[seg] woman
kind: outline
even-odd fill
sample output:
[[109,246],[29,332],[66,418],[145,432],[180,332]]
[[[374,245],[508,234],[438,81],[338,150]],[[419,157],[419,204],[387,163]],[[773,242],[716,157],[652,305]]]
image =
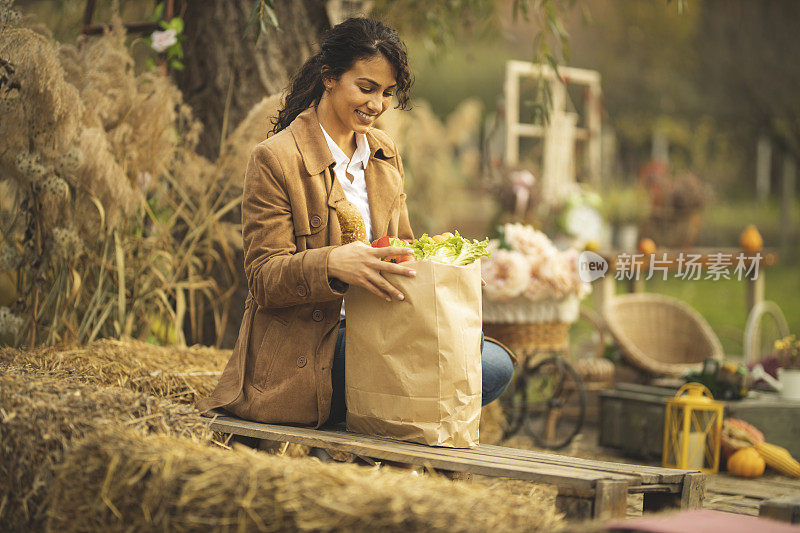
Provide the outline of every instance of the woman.
[[[345,419],[344,382],[345,311],[342,299],[349,285],[358,285],[389,301],[403,299],[403,295],[382,276],[382,271],[414,277],[413,263],[396,264],[379,260],[384,256],[412,253],[407,247],[373,248],[360,242],[341,245],[341,232],[336,213],[338,203],[347,199],[360,210],[370,241],[389,234],[413,241],[403,190],[403,168],[396,146],[387,134],[371,126],[397,96],[401,110],[408,104],[411,80],[405,47],[394,30],[373,19],[352,18],[329,30],[318,54],[309,59],[293,78],[283,107],[274,122],[273,135],[253,149],[245,176],[242,213],[245,268],[249,289],[244,316],[233,353],[212,395],[197,402],[200,412],[220,407],[240,417],[261,422],[319,425],[340,422]],[[513,369],[508,353],[499,345],[482,341],[483,405],[497,398],[509,383]]]

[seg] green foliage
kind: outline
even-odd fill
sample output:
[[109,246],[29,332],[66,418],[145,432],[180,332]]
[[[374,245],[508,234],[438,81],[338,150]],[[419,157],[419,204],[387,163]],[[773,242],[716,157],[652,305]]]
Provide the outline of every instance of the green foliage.
[[[478,41],[484,46],[490,38],[496,40],[501,32],[500,19],[508,3],[498,0],[452,0],[444,2],[430,2],[426,0],[379,0],[373,9],[374,15],[387,20],[406,36],[414,36],[420,41],[431,56],[438,57],[450,49],[462,46],[462,43]],[[513,18],[530,24],[536,36],[531,55],[525,59],[535,62],[549,65],[558,73],[558,65],[568,60],[570,56],[569,37],[566,27],[567,14],[578,4],[578,0],[514,0],[512,6]],[[532,109],[536,122],[547,122],[552,104],[552,97],[549,84],[542,77],[538,80],[532,98],[523,103]],[[586,9],[585,3],[580,2],[581,6]]]
[[452,0],[431,2],[427,0],[376,0],[372,10],[372,15],[386,21],[394,27],[406,38],[413,35],[421,40],[430,54],[435,55],[445,49],[456,46],[465,40],[476,39],[481,40],[496,36],[499,28],[498,19],[498,3],[494,0]]
[[[159,23],[160,30],[173,32],[175,36],[175,42],[162,52],[156,51],[158,53],[162,54],[168,66],[173,69],[178,70],[184,70],[184,65],[181,60],[183,57],[182,41],[184,40],[184,20],[180,17],[174,17],[169,20],[164,20],[164,1],[156,4],[151,20]],[[155,61],[149,56],[145,61],[147,69],[151,70],[155,68]],[[152,49],[155,43],[152,35],[145,40]]]
[[643,222],[650,214],[650,200],[646,192],[643,188],[634,186],[612,186],[605,189],[602,194],[601,212],[606,220],[613,224],[621,225],[626,224],[637,224]]
[[280,28],[274,8],[273,0],[256,0],[253,5],[249,18],[248,24],[244,31],[243,38],[248,36],[251,31],[254,31],[255,39],[257,43],[260,39],[261,35],[269,33],[269,27],[276,29]]

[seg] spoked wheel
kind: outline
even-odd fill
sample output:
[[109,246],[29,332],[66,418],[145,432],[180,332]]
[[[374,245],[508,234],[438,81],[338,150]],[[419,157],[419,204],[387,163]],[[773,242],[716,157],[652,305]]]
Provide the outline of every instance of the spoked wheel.
[[584,388],[580,378],[571,365],[559,357],[551,357],[534,364],[531,368],[525,366],[519,370],[512,389],[506,398],[509,414],[509,426],[506,436],[512,435],[522,429],[533,438],[538,446],[551,449],[558,449],[568,445],[581,429],[585,415],[586,405],[586,397]]

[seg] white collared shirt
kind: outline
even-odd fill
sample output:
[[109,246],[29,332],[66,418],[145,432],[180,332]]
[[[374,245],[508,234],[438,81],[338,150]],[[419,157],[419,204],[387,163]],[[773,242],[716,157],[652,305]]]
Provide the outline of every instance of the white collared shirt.
[[[369,159],[370,151],[368,142],[365,134],[361,133],[356,134],[356,148],[352,158],[348,158],[341,148],[335,143],[320,123],[321,128],[329,148],[335,160],[334,171],[336,178],[342,186],[347,200],[356,206],[362,216],[364,222],[367,238],[371,243],[373,239],[369,205],[365,177],[365,169]],[[345,318],[344,301],[340,315],[341,320]],[[348,173],[353,178],[352,183],[348,177]]]

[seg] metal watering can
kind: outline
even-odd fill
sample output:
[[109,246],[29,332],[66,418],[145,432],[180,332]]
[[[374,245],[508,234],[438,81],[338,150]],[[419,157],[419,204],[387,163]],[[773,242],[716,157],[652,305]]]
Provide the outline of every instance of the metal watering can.
[[778,376],[777,380],[764,370],[762,364],[756,364],[750,372],[754,382],[760,379],[764,381],[780,393],[781,398],[792,401],[796,401],[800,402],[800,371],[796,370],[789,370],[781,368],[777,370]]

